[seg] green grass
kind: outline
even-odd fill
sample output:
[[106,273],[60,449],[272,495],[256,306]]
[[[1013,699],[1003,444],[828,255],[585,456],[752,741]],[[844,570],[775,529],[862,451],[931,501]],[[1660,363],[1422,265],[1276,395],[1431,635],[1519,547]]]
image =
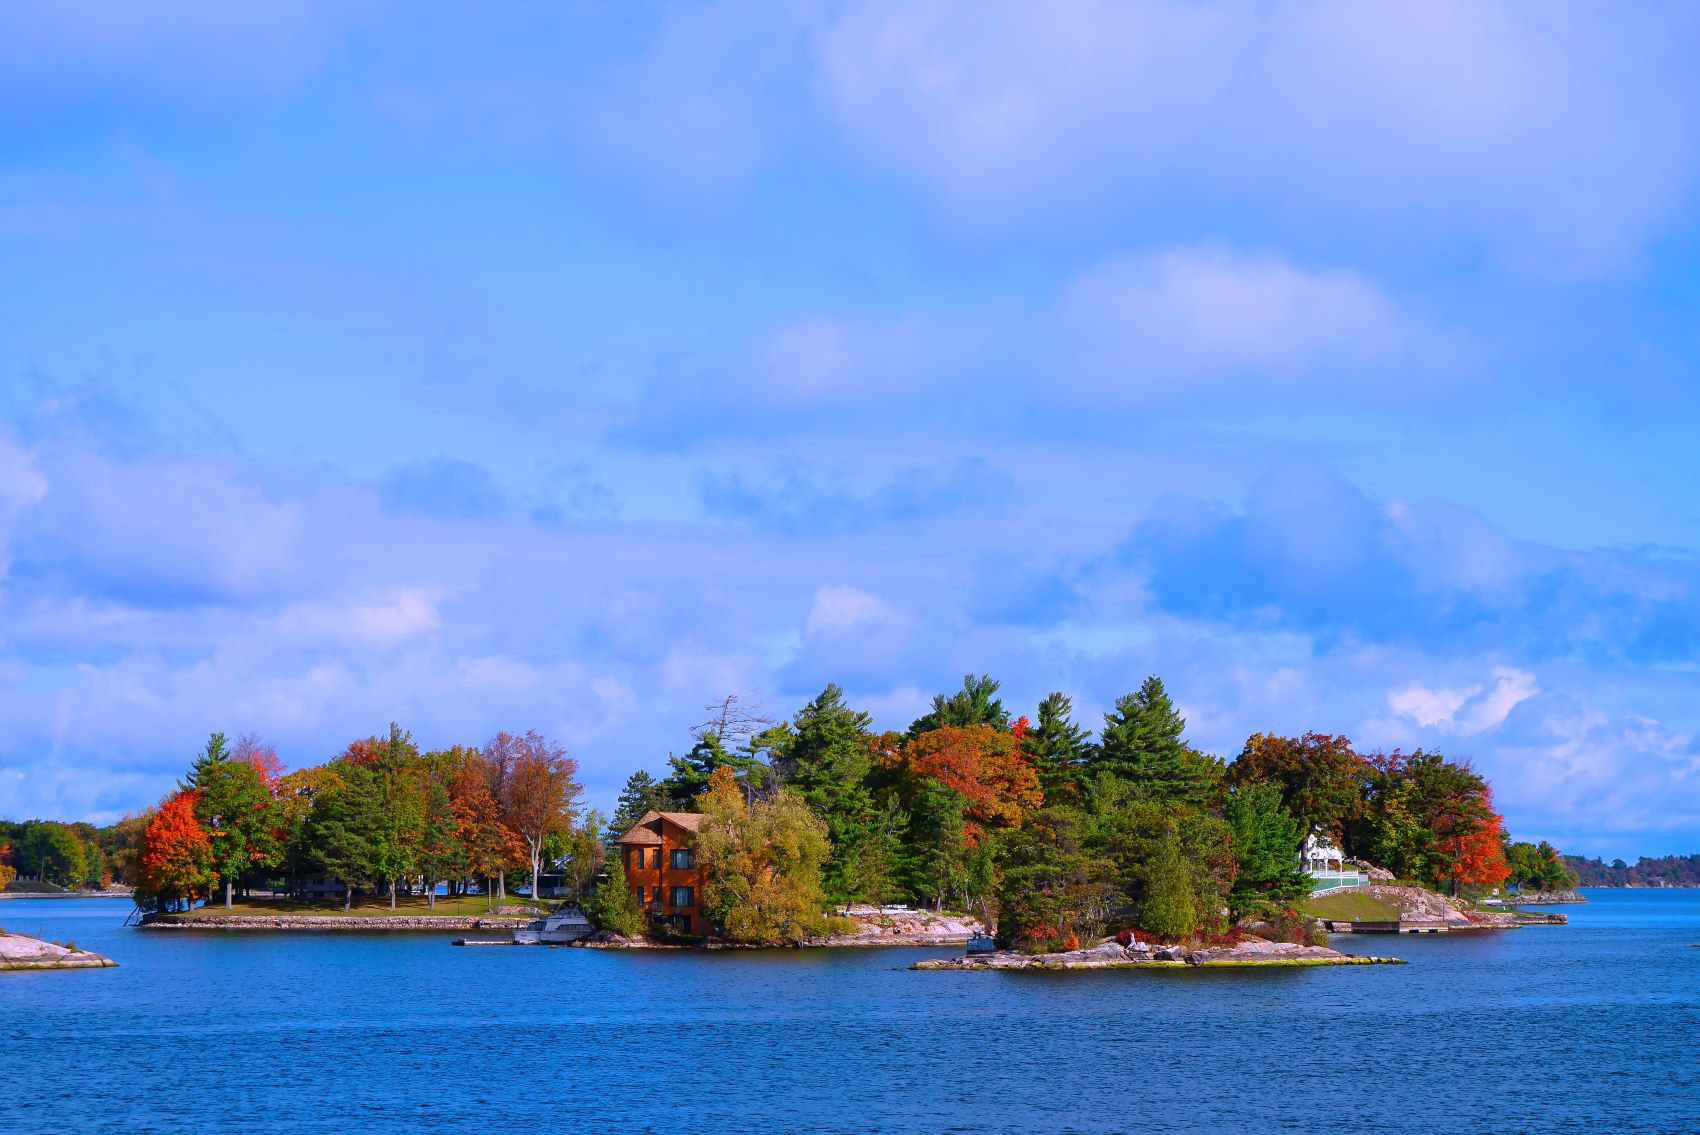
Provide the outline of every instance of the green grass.
[[[365,917],[492,916],[491,905],[521,905],[525,900],[512,897],[492,903],[484,896],[437,897],[434,911],[429,908],[425,896],[402,896],[397,898],[395,911],[391,912],[387,896],[356,898],[347,914]],[[330,899],[301,901],[258,899],[234,902],[227,912],[220,899],[215,898],[207,905],[178,916],[190,919],[214,919],[228,916],[340,916],[345,913],[341,899]]]
[[1300,908],[1303,914],[1323,919],[1347,921],[1398,921],[1403,914],[1398,906],[1365,893],[1353,892],[1339,892],[1334,894],[1325,893],[1313,897],[1301,904]]

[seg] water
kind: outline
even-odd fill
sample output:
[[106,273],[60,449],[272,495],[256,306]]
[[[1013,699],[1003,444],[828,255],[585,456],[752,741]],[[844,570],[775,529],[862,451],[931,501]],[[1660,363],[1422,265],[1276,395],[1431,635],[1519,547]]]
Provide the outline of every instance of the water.
[[127,903],[110,900],[0,901],[0,926],[106,952],[121,969],[0,975],[0,1132],[472,1133],[538,1124],[562,1132],[1139,1132],[1700,1133],[1700,947],[1700,891],[1594,891],[1568,925],[1480,935],[1342,938],[1343,949],[1407,957],[1410,966],[1255,971],[1113,972],[1067,974],[915,973],[901,968],[938,950],[656,953],[547,949],[455,949],[444,935],[191,935],[122,929]]

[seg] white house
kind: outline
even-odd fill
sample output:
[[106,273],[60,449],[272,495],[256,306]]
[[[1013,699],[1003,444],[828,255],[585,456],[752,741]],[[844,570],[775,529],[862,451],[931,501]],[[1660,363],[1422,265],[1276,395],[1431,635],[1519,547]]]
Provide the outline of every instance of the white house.
[[1356,869],[1346,870],[1343,853],[1327,836],[1314,832],[1307,836],[1300,850],[1300,864],[1302,871],[1313,879],[1313,891],[1362,886],[1369,884],[1368,876]]

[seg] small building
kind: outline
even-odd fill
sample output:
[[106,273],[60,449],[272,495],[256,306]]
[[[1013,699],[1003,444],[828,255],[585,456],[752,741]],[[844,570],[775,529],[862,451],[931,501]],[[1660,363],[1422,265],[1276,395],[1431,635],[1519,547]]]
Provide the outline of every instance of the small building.
[[1366,874],[1354,868],[1347,871],[1343,853],[1327,836],[1314,832],[1307,836],[1300,850],[1300,866],[1302,871],[1312,879],[1313,892],[1368,885],[1370,881]]
[[663,812],[651,810],[615,842],[622,857],[627,883],[651,919],[680,934],[705,934],[710,930],[701,912],[702,889],[707,874],[696,858],[695,837],[703,817],[698,813]]

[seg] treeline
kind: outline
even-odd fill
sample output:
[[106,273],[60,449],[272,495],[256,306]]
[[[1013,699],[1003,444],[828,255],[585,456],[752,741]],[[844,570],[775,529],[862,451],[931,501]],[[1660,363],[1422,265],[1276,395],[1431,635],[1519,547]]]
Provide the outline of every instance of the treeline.
[[1686,856],[1640,857],[1633,866],[1619,858],[1606,865],[1600,858],[1586,859],[1576,856],[1564,856],[1564,862],[1579,880],[1579,885],[1585,887],[1621,887],[1700,886],[1700,853]]
[[223,733],[213,733],[175,791],[142,819],[136,851],[136,891],[139,906],[170,910],[222,891],[224,904],[255,885],[299,894],[308,879],[333,879],[340,884],[346,910],[356,888],[388,894],[393,909],[397,893],[422,892],[434,907],[438,885],[446,882],[452,895],[473,880],[484,880],[486,893],[504,892],[508,876],[529,874],[534,895],[543,863],[565,858],[578,866],[580,885],[587,885],[600,865],[600,847],[574,824],[580,793],[575,764],[562,747],[537,733],[499,733],[482,747],[457,746],[422,753],[405,731],[392,724],[387,736],[357,740],[331,761],[285,773],[273,749],[248,736],[231,748]]
[[0,889],[47,892],[103,889],[119,879],[133,866],[134,831],[120,824],[99,828],[87,823],[65,823],[52,820],[0,821]]
[[[1298,849],[1309,832],[1326,833],[1353,854],[1432,887],[1493,886],[1508,878],[1507,846],[1487,782],[1468,765],[1430,752],[1357,754],[1345,737],[1253,735],[1231,763],[1203,753],[1184,740],[1185,724],[1157,677],[1117,700],[1095,736],[1073,719],[1072,701],[1060,691],[1044,698],[1032,718],[1010,714],[990,677],[971,675],[902,733],[874,731],[870,715],[849,705],[833,684],[787,721],[776,724],[744,711],[729,697],[683,756],[670,756],[666,777],[634,773],[621,796],[611,830],[622,831],[649,809],[757,813],[785,805],[804,846],[814,846],[804,814],[820,825],[819,866],[794,865],[796,891],[781,904],[794,911],[812,893],[832,902],[901,900],[980,911],[996,920],[1000,937],[1039,948],[1089,940],[1118,925],[1134,925],[1166,941],[1215,934],[1232,918],[1267,916],[1308,893],[1310,882],[1297,868]],[[711,913],[721,921],[760,922],[746,875]],[[735,816],[725,823],[729,845],[748,849]]]
[[881,731],[832,684],[786,721],[768,721],[734,695],[722,700],[659,779],[644,770],[630,776],[609,823],[581,810],[575,765],[560,745],[535,733],[499,734],[484,745],[421,751],[402,728],[355,742],[329,762],[289,772],[258,738],[214,735],[161,805],[114,828],[107,865],[135,884],[141,903],[167,909],[222,893],[225,904],[251,888],[302,894],[309,880],[339,882],[346,909],[356,889],[390,895],[482,888],[494,894],[546,870],[564,875],[566,892],[586,898],[592,920],[630,934],[646,917],[605,846],[651,809],[703,812],[697,852],[709,871],[703,911],[726,936],[753,942],[797,941],[824,930],[833,904],[905,902],[973,911],[993,919],[1003,940],[1046,949],[1132,925],[1166,941],[1213,936],[1233,920],[1276,917],[1310,892],[1297,855],[1307,834],[1325,834],[1351,856],[1423,885],[1456,891],[1513,881],[1528,889],[1563,889],[1573,876],[1551,845],[1508,842],[1487,781],[1467,764],[1430,751],[1357,753],[1345,736],[1253,734],[1230,762],[1197,750],[1159,678],[1118,699],[1095,733],[1076,721],[1069,696],[1051,692],[1028,718],[1005,708],[995,679],[971,675],[902,732]]

